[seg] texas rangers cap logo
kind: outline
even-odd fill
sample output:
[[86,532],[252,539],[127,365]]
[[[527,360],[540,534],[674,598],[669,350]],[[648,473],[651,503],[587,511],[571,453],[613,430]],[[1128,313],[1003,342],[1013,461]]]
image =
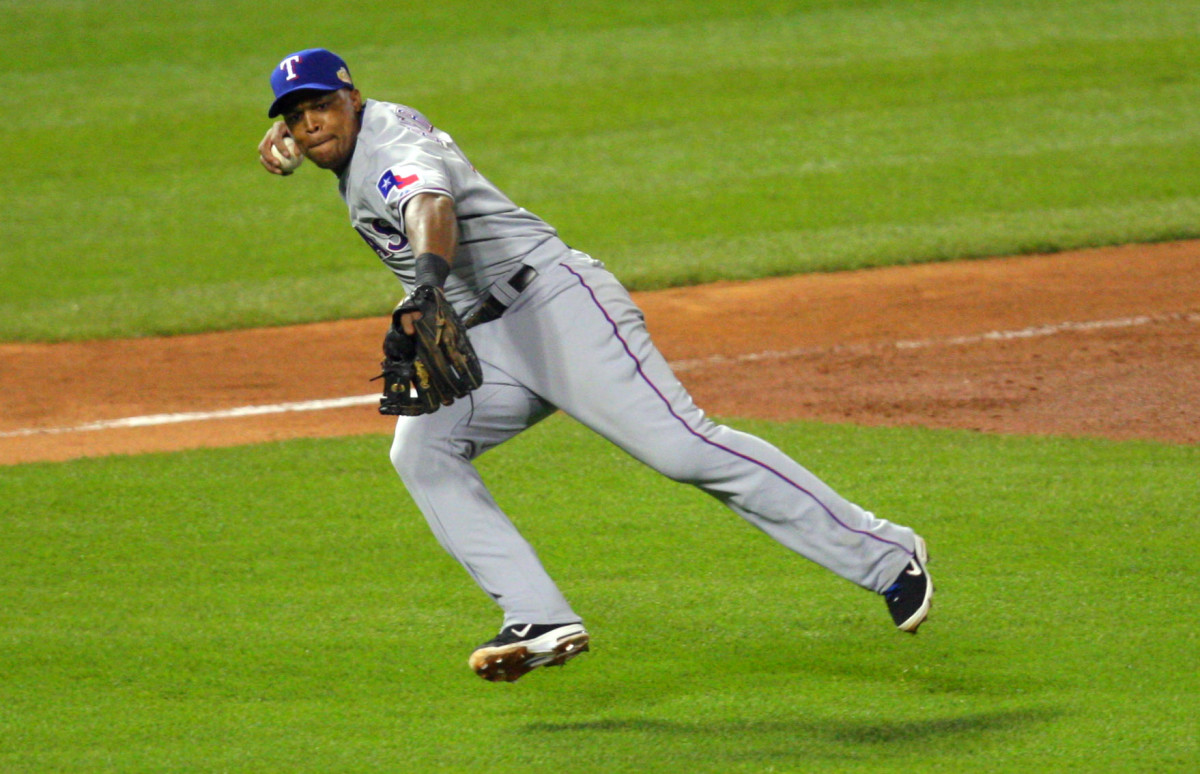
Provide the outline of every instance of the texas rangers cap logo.
[[333,91],[344,88],[353,88],[353,82],[347,65],[339,56],[325,49],[316,48],[303,50],[289,55],[282,60],[272,72],[270,79],[275,99],[269,111],[269,117],[276,117],[280,112],[280,101],[287,95],[300,90]]

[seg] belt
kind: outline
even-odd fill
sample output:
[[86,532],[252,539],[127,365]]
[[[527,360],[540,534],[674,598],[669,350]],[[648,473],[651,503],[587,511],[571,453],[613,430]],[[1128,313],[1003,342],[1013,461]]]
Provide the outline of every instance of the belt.
[[[538,275],[538,270],[524,263],[518,271],[505,280],[501,280],[494,285],[483,302],[467,315],[463,322],[466,329],[499,319],[511,304],[515,302],[516,298]],[[512,292],[506,292],[509,287]]]

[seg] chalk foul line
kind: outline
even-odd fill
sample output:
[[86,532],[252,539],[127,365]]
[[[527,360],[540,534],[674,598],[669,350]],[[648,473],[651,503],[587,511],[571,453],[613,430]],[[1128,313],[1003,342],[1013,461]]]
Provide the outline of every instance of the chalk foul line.
[[148,415],[92,422],[78,426],[51,428],[32,428],[0,432],[0,438],[92,431],[123,428],[138,428],[178,423],[248,417],[293,412],[315,411],[360,406],[378,402],[380,393],[339,398],[241,407],[203,412],[191,412]]
[[1004,331],[993,331],[979,334],[877,343],[853,344],[765,351],[731,356],[717,355],[696,359],[673,361],[671,367],[678,372],[713,366],[759,361],[783,359],[833,353],[869,353],[892,349],[906,351],[942,346],[959,346],[999,341],[1008,341],[1044,337],[1064,333],[1127,328],[1173,322],[1200,322],[1200,312],[1184,312],[1153,315],[1143,315],[1104,320],[1077,322],[1064,322]]
[[[721,355],[670,362],[671,367],[678,372],[719,365],[776,360],[826,353],[871,352],[883,349],[912,350],[941,346],[960,346],[989,342],[1028,339],[1055,335],[1063,333],[1128,328],[1158,323],[1181,322],[1200,323],[1200,312],[1186,312],[1155,315],[1142,315],[1105,320],[1078,322],[1064,322],[1005,331],[994,331],[981,334],[879,343],[773,350],[729,356]],[[138,428],[180,423],[250,417],[295,412],[317,411],[371,405],[379,400],[379,392],[367,395],[250,406],[202,412],[166,413],[97,421],[69,427],[29,428],[0,432],[0,438],[9,438],[127,428]]]

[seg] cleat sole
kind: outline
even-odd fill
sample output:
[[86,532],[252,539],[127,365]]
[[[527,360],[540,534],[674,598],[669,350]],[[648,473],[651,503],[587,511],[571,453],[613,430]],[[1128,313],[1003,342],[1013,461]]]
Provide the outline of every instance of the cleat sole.
[[549,651],[531,651],[528,643],[515,643],[507,646],[483,648],[478,649],[471,654],[468,663],[471,669],[483,679],[493,682],[514,682],[536,668],[550,666],[561,666],[574,657],[590,649],[590,636],[585,632],[580,631],[558,639]]

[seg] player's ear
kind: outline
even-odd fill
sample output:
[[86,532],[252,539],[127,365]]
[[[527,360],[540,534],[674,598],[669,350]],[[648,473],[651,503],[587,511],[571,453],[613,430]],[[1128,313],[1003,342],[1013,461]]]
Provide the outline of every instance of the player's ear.
[[352,104],[355,112],[359,112],[363,109],[364,101],[360,91],[356,89],[351,89],[349,95]]

